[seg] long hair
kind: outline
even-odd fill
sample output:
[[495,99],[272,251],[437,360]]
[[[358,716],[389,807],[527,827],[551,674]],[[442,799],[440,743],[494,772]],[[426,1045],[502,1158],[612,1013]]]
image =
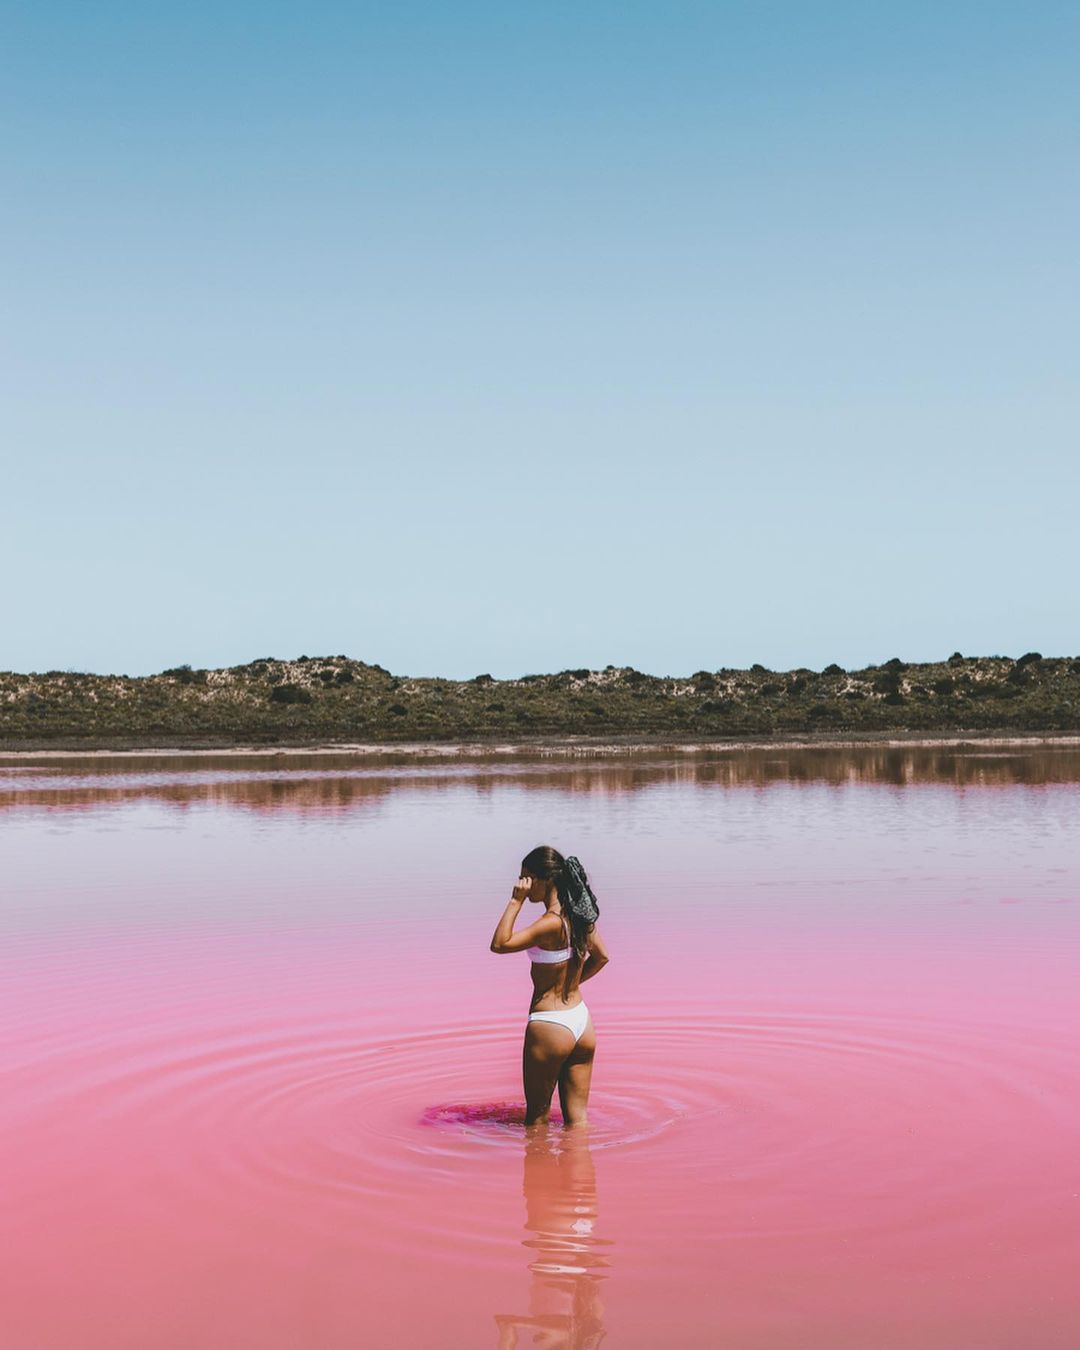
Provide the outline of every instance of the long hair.
[[570,932],[570,944],[573,951],[564,973],[563,996],[567,993],[573,975],[583,965],[588,953],[588,938],[595,926],[599,908],[584,870],[576,856],[567,858],[551,846],[536,846],[521,862],[521,872],[545,880],[554,881],[563,914]]

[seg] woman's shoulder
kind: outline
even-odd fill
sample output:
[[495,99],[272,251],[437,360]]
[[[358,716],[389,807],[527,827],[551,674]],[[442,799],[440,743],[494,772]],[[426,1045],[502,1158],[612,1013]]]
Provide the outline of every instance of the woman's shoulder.
[[557,950],[570,942],[570,931],[568,922],[558,912],[550,911],[538,921],[536,925],[538,939],[543,939],[537,943],[551,950]]

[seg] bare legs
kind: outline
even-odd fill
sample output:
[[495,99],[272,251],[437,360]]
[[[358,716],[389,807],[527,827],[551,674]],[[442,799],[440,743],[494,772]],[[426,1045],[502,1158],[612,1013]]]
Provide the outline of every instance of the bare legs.
[[595,1050],[595,1035],[590,1018],[586,1031],[564,1063],[558,1077],[558,1089],[561,1110],[565,1126],[573,1126],[587,1124],[587,1104],[590,1090]]
[[552,1023],[533,1022],[527,1023],[523,1051],[523,1077],[526,1105],[526,1127],[547,1122],[553,1094],[557,1086],[564,1124],[568,1126],[583,1124],[587,1119],[586,1111],[596,1045],[595,1033],[590,1014],[585,1030],[575,1045],[570,1030]]

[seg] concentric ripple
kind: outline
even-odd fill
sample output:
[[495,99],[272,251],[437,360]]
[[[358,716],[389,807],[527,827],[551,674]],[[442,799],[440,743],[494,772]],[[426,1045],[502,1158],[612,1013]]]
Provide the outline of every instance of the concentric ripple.
[[[969,1230],[987,1226],[1021,1189],[1033,1207],[1047,1200],[1047,1178],[1039,1156],[1017,1146],[1032,1130],[1063,1143],[1076,1124],[1073,1047],[1019,1030],[825,1014],[650,1016],[607,1010],[600,1033],[589,1125],[590,1150],[634,1150],[678,1188],[688,1174],[707,1171],[729,1201],[725,1213],[711,1216],[712,1231],[734,1236],[923,1225],[947,1223]],[[399,1240],[415,1218],[408,1201],[425,1173],[431,1183],[425,1221],[453,1231],[454,1195],[474,1187],[492,1153],[519,1159],[525,1136],[521,1100],[511,1095],[518,1070],[518,1043],[505,1029],[467,1024],[388,1035],[363,1023],[254,1026],[68,1044],[50,1056],[48,1075],[15,1073],[6,1112],[45,1132],[76,1119],[84,1139],[99,1131],[161,1147],[160,1183],[216,1195],[228,1190],[256,1208],[289,1201],[299,1222],[319,1224],[335,1209],[372,1204],[399,1224]],[[1003,1168],[1015,1184],[1000,1185]]]

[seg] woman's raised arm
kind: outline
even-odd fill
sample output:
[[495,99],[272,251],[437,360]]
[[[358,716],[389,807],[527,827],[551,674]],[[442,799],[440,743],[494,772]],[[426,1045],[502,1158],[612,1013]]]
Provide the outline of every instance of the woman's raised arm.
[[561,932],[561,921],[557,915],[547,912],[534,923],[514,934],[513,927],[529,889],[529,883],[522,877],[514,888],[513,894],[496,926],[490,945],[491,952],[502,954],[522,951],[535,944],[539,937],[557,931]]
[[532,924],[516,933],[512,932],[514,922],[521,906],[511,900],[499,921],[491,942],[490,951],[500,954],[521,952],[536,944],[540,937],[561,931],[561,923],[558,916],[548,913]]

